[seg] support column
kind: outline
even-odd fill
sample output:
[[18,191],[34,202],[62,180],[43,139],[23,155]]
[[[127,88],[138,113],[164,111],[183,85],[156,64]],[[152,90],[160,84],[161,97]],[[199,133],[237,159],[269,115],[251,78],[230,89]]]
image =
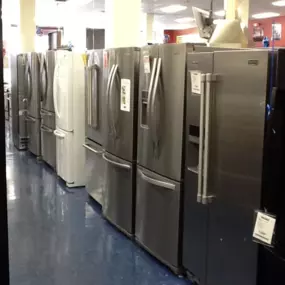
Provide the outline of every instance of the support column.
[[20,0],[20,28],[21,48],[22,52],[30,52],[35,51],[35,41],[36,31],[35,16],[36,4],[36,0]]
[[113,48],[133,46],[139,46],[140,44],[141,32],[140,34],[141,20],[141,0],[106,0],[105,3],[106,25],[105,44],[106,48]]
[[154,14],[147,14],[146,17],[146,35],[147,43],[152,43],[154,39],[153,38],[153,34]]

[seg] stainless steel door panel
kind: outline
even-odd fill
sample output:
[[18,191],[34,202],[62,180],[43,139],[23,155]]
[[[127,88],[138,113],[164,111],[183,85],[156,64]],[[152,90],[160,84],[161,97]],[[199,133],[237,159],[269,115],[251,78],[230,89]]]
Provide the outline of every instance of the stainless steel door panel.
[[42,124],[43,125],[49,128],[54,129],[56,128],[55,117],[55,113],[47,111],[48,110],[42,109],[41,108],[41,112]]
[[89,53],[89,57],[93,58],[89,61],[89,65],[86,71],[86,126],[86,136],[96,142],[102,145],[103,143],[103,109],[104,104],[103,100],[104,90],[103,65],[103,50],[95,50]]
[[54,51],[47,51],[46,53],[41,55],[40,58],[41,58],[40,65],[40,73],[39,78],[40,90],[42,90],[41,94],[42,104],[42,109],[54,113],[53,91],[53,86],[54,72],[55,66],[56,52]]
[[[150,114],[151,119],[147,126],[139,124],[138,141],[138,163],[143,166],[169,178],[179,181],[181,178],[181,171],[183,140],[184,109],[185,93],[185,84],[186,62],[187,45],[183,44],[177,45],[163,45],[159,46],[159,55],[157,73],[158,77],[156,77],[154,82],[151,99]],[[144,84],[145,79],[141,78],[142,83],[140,91],[140,96],[142,96],[142,88],[146,88]],[[160,58],[161,60],[161,67],[158,71]],[[139,111],[141,116],[142,110]],[[141,110],[141,103],[139,107]]]
[[25,81],[26,89],[25,87],[26,98],[28,99],[27,104],[28,115],[34,118],[40,118],[40,114],[41,102],[39,84],[39,69],[40,71],[39,59],[37,53],[33,52],[29,54],[28,53],[27,57],[25,73]]
[[180,267],[179,252],[179,233],[180,229],[179,225],[180,219],[180,210],[181,184],[151,172],[141,167],[138,167],[137,172],[137,183],[136,206],[136,239],[148,250],[163,262],[175,270]]
[[32,153],[37,156],[41,156],[41,136],[40,138],[41,132],[40,128],[41,122],[41,120],[40,119],[36,119],[29,116],[26,117],[26,118],[28,129],[28,134],[29,138],[28,143],[28,150]]
[[86,151],[86,189],[90,196],[94,199],[100,204],[103,205],[104,195],[104,175],[105,171],[106,163],[102,156],[104,152],[103,148],[99,145],[87,139],[86,142],[83,146],[85,147]]
[[133,171],[134,171],[132,163],[126,161],[112,155],[108,153],[103,154],[103,158],[106,162],[105,183],[105,196],[103,204],[103,211],[104,215],[108,220],[125,233],[129,235],[133,235],[134,217],[134,182]]
[[[106,120],[105,147],[107,151],[125,160],[132,161],[136,159],[136,145],[137,123],[137,109],[138,93],[139,49],[135,48],[123,48],[110,51],[109,65],[113,65],[113,73],[109,82],[109,88],[106,89],[107,111]],[[121,79],[129,79],[131,84],[130,91],[130,111],[121,111]]]
[[210,83],[215,88],[214,93],[213,116],[210,140],[209,189],[216,197],[210,206],[209,248],[208,263],[208,284],[212,285],[221,284],[255,284],[256,278],[257,246],[252,241],[253,218],[255,209],[259,209],[261,200],[263,145],[267,89],[268,55],[267,50],[252,51],[218,52],[214,54],[214,72],[217,76],[217,83]]
[[55,129],[51,129],[46,126],[42,125],[41,128],[41,147],[43,160],[53,168],[55,169],[56,167],[56,138],[53,133]]

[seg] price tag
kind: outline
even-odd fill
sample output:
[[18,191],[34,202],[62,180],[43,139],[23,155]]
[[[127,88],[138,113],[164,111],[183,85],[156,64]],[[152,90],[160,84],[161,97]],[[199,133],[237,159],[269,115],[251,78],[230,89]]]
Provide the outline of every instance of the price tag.
[[254,238],[258,241],[259,241],[268,245],[272,245],[272,240],[275,228],[276,220],[275,218],[265,213],[259,212],[257,214],[256,221],[253,234],[253,238]]
[[131,84],[131,80],[127,79],[121,79],[121,93],[120,100],[121,98],[120,109],[121,111],[130,112],[130,102]]
[[201,95],[201,72],[199,71],[191,71],[191,79],[192,93],[198,94]]
[[144,73],[149,74],[150,72],[150,60],[148,55],[146,55],[143,57],[144,65]]

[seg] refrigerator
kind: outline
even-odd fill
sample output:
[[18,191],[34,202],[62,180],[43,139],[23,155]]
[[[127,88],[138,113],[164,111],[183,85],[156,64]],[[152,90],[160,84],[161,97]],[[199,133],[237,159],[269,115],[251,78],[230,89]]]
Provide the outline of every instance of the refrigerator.
[[86,164],[85,168],[86,176],[86,189],[90,196],[102,206],[104,195],[104,180],[105,162],[103,158],[104,149],[103,146],[103,136],[104,126],[103,122],[104,96],[103,57],[103,50],[93,50],[88,52],[88,63],[85,69],[85,111],[85,121],[86,129],[84,146],[86,154]]
[[104,51],[104,78],[105,122],[105,126],[103,146],[105,150],[103,157],[106,163],[105,174],[105,191],[103,207],[103,214],[111,223],[128,236],[134,235],[135,196],[137,144],[137,107],[138,97],[139,61],[140,49],[135,47],[125,48],[109,49]]
[[41,147],[42,157],[44,161],[54,169],[56,168],[56,139],[54,135],[55,125],[55,117],[53,97],[53,87],[54,73],[56,58],[56,51],[48,51],[45,53],[39,54],[40,68],[39,84],[41,97],[41,109],[40,113],[41,117]]
[[40,111],[41,107],[41,100],[39,88],[39,71],[40,67],[39,62],[38,55],[36,52],[32,52],[25,55],[26,60],[25,61],[25,102],[27,111],[26,113],[26,117],[28,136],[28,150],[37,157],[41,157],[41,129],[40,131],[41,121]]
[[58,50],[56,53],[56,63],[54,73],[53,92],[54,106],[56,117],[56,127],[54,134],[56,137],[56,168],[58,176],[63,179],[68,187],[76,187],[85,186],[85,150],[83,147],[85,140],[85,75],[83,58],[81,54],[64,50]]
[[[183,264],[190,278],[200,284],[214,285],[221,284],[229,284],[262,285],[278,283],[285,271],[284,252],[285,221],[284,176],[283,172],[285,159],[284,145],[285,141],[285,86],[283,78],[285,59],[285,50],[261,50],[220,51],[205,53],[187,54],[187,118],[185,139],[186,143],[186,156],[184,201]],[[276,224],[271,245],[253,237],[256,229],[258,212],[266,215],[266,219],[276,218]]]
[[26,107],[25,86],[24,81],[25,83],[25,64],[26,62],[24,54],[12,54],[10,58],[11,66],[11,99],[12,125],[12,133],[13,143],[17,149],[22,150],[27,150],[28,137],[26,119],[25,120]]
[[166,265],[178,275],[181,271],[181,223],[183,171],[184,146],[183,142],[185,98],[186,58],[187,53],[193,52],[195,47],[191,44],[166,44],[142,47],[140,66],[138,137],[136,212],[136,223],[135,238],[140,245]]

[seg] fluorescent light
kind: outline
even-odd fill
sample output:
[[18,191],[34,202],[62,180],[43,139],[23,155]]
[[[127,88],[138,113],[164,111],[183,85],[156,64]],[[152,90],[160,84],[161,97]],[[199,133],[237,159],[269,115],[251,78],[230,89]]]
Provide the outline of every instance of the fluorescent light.
[[263,12],[265,13],[261,13],[252,15],[252,18],[259,19],[270,18],[280,16],[280,14],[279,13],[271,12]]
[[285,6],[285,1],[283,0],[279,1],[272,2],[272,5],[280,7]]
[[167,13],[174,13],[185,10],[186,8],[187,10],[187,6],[177,5],[169,5],[171,6],[167,6],[160,9],[162,12]]
[[226,14],[225,10],[222,10],[214,12],[215,15],[220,17],[224,17]]
[[188,17],[183,17],[185,18],[180,18],[175,20],[175,22],[182,23],[186,23],[194,21],[194,18]]

